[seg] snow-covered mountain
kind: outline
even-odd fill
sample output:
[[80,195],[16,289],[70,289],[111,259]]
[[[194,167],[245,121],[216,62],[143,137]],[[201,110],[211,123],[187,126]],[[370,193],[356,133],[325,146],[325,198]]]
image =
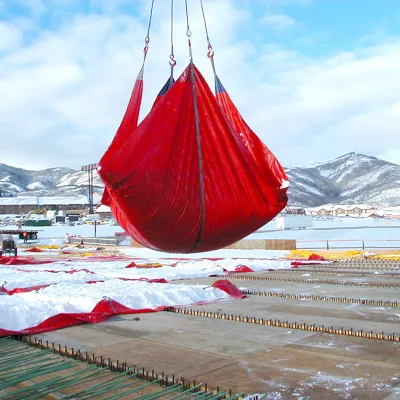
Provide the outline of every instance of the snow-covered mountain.
[[[331,203],[338,204],[365,203],[373,205],[382,205],[386,206],[400,205],[400,166],[377,158],[355,153],[350,153],[330,161],[319,163],[306,167],[295,167],[285,169],[290,181],[289,192],[289,204],[310,207]],[[40,171],[31,171],[0,164],[0,195],[10,195],[27,194],[41,196],[50,196],[87,194],[88,179],[87,172],[78,171],[68,168],[52,168]],[[95,170],[94,172],[94,192],[102,193],[103,184]]]
[[339,204],[366,203],[373,205],[395,205],[400,204],[400,166],[377,158],[355,153],[350,153],[330,161],[303,168],[291,168],[286,170],[290,181],[289,198],[291,203],[306,206],[316,206],[329,203]]
[[[61,167],[35,171],[12,167],[4,164],[0,164],[0,196],[15,196],[19,194],[43,196],[74,195],[87,194],[88,179],[87,172],[76,171],[75,169]],[[94,173],[94,190],[102,192],[103,185],[95,170]]]

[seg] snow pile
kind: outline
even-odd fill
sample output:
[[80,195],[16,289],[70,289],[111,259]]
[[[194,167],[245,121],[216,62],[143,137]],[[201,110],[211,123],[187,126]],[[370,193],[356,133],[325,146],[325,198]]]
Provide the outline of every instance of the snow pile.
[[156,310],[161,307],[188,305],[203,302],[213,302],[219,300],[229,299],[230,295],[218,288],[195,285],[181,285],[143,282],[139,281],[122,281],[113,279],[106,282],[101,282],[93,284],[81,284],[66,282],[44,288],[36,292],[23,293],[0,297],[0,334],[2,329],[10,331],[23,331],[37,326],[52,317],[62,314],[70,314],[91,313],[102,300],[109,299],[122,305],[134,311],[147,310]]
[[[206,259],[186,260],[164,259],[162,264],[150,263],[148,259],[135,259],[93,256],[87,259],[59,259],[47,260],[31,257],[9,258],[16,264],[12,265],[4,264],[0,269],[0,282],[4,282],[0,289],[0,336],[12,334],[32,334],[61,328],[85,322],[100,322],[114,315],[119,314],[157,311],[169,306],[185,306],[200,303],[205,303],[242,297],[240,291],[227,280],[214,282],[213,286],[174,284],[166,283],[166,278],[170,280],[225,274],[227,270],[232,270],[243,261],[260,270],[272,263],[280,263],[273,260],[210,260]],[[289,266],[290,261],[284,261],[285,265]]]
[[239,298],[243,296],[239,289],[226,280],[214,282],[211,286],[172,284],[166,281],[198,278],[212,276],[228,276],[232,272],[253,272],[275,269],[290,268],[291,260],[277,259],[287,252],[225,250],[187,256],[156,252],[148,249],[124,248],[121,255],[92,248],[38,249],[40,248],[25,248],[27,256],[9,258],[9,262],[4,262],[0,270],[0,282],[4,282],[0,290],[0,336],[15,334],[31,334],[44,332],[86,322],[95,323],[101,322],[113,315],[157,311],[169,306],[183,306]]
[[[73,273],[64,273],[66,272],[54,273],[37,270],[23,266],[23,268],[15,269],[17,268],[6,268],[2,267],[0,270],[0,281],[1,283],[5,282],[3,286],[7,291],[11,291],[15,289],[27,288],[36,286],[47,285],[52,285],[64,283],[73,284],[83,284],[89,281],[99,281],[104,280],[104,277],[84,270],[77,270]],[[47,269],[49,266],[47,263]]]
[[[235,271],[238,267],[245,266],[256,272],[268,270],[285,269],[291,268],[291,260],[255,259],[190,259],[186,260],[166,259],[149,259],[143,258],[125,259],[110,257],[89,257],[85,259],[72,257],[70,260],[56,261],[49,264],[30,264],[29,262],[24,265],[12,266],[0,269],[0,282],[9,282],[6,286],[8,290],[10,285],[17,287],[27,287],[57,281],[74,281],[91,277],[87,280],[103,280],[119,278],[132,279],[165,279],[169,281],[214,276],[223,276]],[[152,264],[160,263],[162,268],[151,268]],[[130,266],[132,262],[138,266],[135,267]],[[59,270],[65,273],[54,273]],[[72,270],[74,274],[66,274]],[[23,272],[32,271],[37,273]],[[84,271],[88,271],[84,276]]]

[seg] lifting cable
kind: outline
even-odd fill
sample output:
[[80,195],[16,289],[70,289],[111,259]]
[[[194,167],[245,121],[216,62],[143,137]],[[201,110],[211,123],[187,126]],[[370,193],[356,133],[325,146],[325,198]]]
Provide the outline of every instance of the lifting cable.
[[187,28],[186,35],[188,39],[189,53],[190,61],[192,64],[193,60],[193,57],[191,43],[191,33],[189,23],[188,4],[187,0],[185,0],[185,6],[186,16]]
[[185,4],[187,28],[186,37],[187,35],[188,40],[190,63],[190,78],[192,82],[193,104],[195,119],[195,124],[197,145],[199,176],[200,207],[200,211],[201,213],[200,217],[198,234],[196,239],[190,251],[191,252],[197,247],[201,240],[204,232],[205,220],[205,189],[203,165],[203,157],[201,144],[201,140],[200,121],[198,108],[197,93],[196,87],[194,65],[193,60],[193,56],[191,44],[191,33],[189,23],[188,4],[187,0],[185,0]]
[[148,26],[147,33],[147,34],[144,41],[145,41],[145,45],[143,51],[144,52],[143,67],[146,60],[147,53],[149,48],[150,38],[150,31],[153,13],[154,4],[154,0],[152,0],[150,13]]
[[208,47],[207,57],[210,59],[214,74],[216,77],[216,72],[214,60],[214,51],[210,41],[208,29],[206,19],[202,0],[200,0],[201,9],[203,18],[206,35]]
[[174,57],[174,53],[173,34],[173,26],[174,20],[173,16],[174,0],[171,0],[171,8],[170,12],[171,22],[170,39],[171,45],[171,50],[169,58],[169,63],[171,67],[171,81],[173,78],[173,69],[176,64],[176,61]]

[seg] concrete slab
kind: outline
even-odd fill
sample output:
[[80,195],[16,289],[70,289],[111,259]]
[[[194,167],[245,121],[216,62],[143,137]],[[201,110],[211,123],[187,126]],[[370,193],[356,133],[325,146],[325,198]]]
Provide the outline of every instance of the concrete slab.
[[[363,276],[340,273],[336,275],[313,272],[303,272],[310,276],[301,276],[300,272],[285,271],[275,270],[266,272],[245,274],[248,276],[253,276],[259,278],[265,277],[266,278],[294,279],[314,279],[334,281],[338,283],[342,281],[357,283],[377,283],[400,284],[400,277],[386,277],[382,275],[373,275]],[[238,280],[241,280],[239,275]],[[234,278],[232,275],[229,277]],[[245,276],[244,274],[240,276]]]
[[[120,316],[98,325],[84,325],[39,335],[42,339],[83,350],[158,372],[183,377],[238,392],[259,393],[274,393],[277,399],[298,399],[306,397],[323,400],[352,399],[365,399],[382,400],[397,393],[395,388],[400,380],[400,343],[263,326],[231,321],[163,312],[130,316]],[[194,307],[199,309],[267,318],[310,323],[320,325],[400,333],[400,309],[344,303],[336,303],[254,296],[246,299]],[[400,300],[399,288],[378,288],[307,283],[241,280],[230,277],[231,281],[239,287],[270,291],[384,300]],[[211,285],[218,277],[174,282],[182,284],[202,284]],[[274,272],[274,276],[286,278],[300,278],[300,273]],[[365,281],[382,281],[381,278],[363,279]],[[320,279],[327,279],[327,275],[321,274]],[[359,281],[358,277],[350,278]]]
[[337,328],[343,327],[348,329],[352,328],[356,330],[373,331],[376,333],[384,332],[388,334],[394,333],[400,337],[400,317],[398,316],[399,310],[382,307],[382,310],[373,310],[374,307],[370,307],[357,304],[331,303],[294,300],[289,301],[285,299],[254,296],[248,298],[240,301],[224,302],[192,307],[196,309],[202,310],[267,319],[277,319],[284,321],[303,323],[328,326],[333,326]]
[[[291,330],[220,320],[206,319],[178,314],[160,313],[147,315],[139,321],[126,320],[120,318],[98,325],[86,325],[78,328],[87,331],[91,342],[98,336],[100,344],[93,351],[106,357],[160,372],[165,372],[217,386],[228,387],[235,391],[260,392],[281,392],[283,399],[319,393],[317,398],[330,399],[352,398],[381,399],[390,394],[390,386],[399,375],[400,357],[400,347],[394,343]],[[109,334],[115,332],[114,344],[104,346],[102,339],[105,330]],[[69,333],[77,328],[69,328],[57,333],[64,333],[64,345],[69,345]],[[41,335],[45,339],[51,337],[52,333]]]
[[[311,294],[323,296],[359,298],[364,298],[389,301],[400,301],[400,288],[380,288],[374,287],[372,291],[370,287],[365,287],[338,285],[329,285],[314,283],[301,283],[247,280],[236,279],[230,276],[226,278],[240,288],[245,288],[254,290],[269,291],[278,293]],[[207,277],[209,278],[198,278],[190,280],[183,280],[170,282],[177,284],[195,284],[210,285],[217,280],[225,278]],[[287,277],[293,277],[293,275],[287,275]],[[305,279],[310,278],[307,276]]]

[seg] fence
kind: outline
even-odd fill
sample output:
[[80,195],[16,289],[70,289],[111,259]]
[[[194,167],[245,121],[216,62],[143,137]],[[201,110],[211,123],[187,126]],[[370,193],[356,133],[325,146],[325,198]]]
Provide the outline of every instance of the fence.
[[[243,249],[247,250],[256,249],[279,250],[288,250],[292,249],[307,250],[329,250],[340,249],[344,250],[351,249],[400,249],[400,239],[359,239],[337,240],[290,240],[286,239],[262,240],[244,239],[228,247],[232,249]],[[80,243],[83,238],[83,243],[89,245],[111,245],[118,246],[125,238],[125,236],[114,236],[110,237],[92,238],[87,237],[81,238],[70,238],[71,243]],[[133,247],[144,247],[132,239],[130,245]]]
[[74,244],[78,244],[82,243],[86,245],[108,245],[117,246],[126,238],[121,236],[117,236],[115,237],[103,237],[99,238],[99,237],[94,238],[86,237],[70,237],[70,243]]
[[328,250],[333,249],[363,249],[361,250],[370,249],[400,249],[400,240],[392,239],[350,239],[346,240],[296,240],[296,248],[302,250],[311,250],[324,249]]

